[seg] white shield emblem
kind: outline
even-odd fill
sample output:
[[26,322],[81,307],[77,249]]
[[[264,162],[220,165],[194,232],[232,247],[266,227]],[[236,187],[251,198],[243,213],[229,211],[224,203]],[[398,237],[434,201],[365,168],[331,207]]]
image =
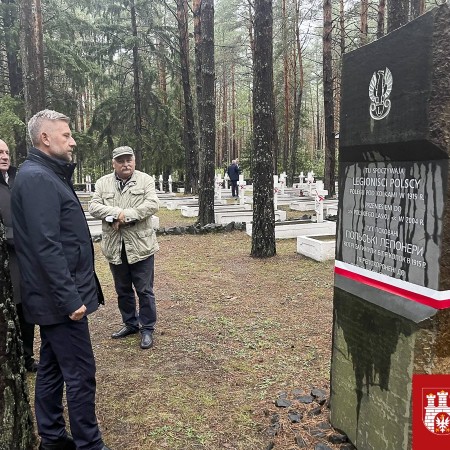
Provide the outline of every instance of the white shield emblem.
[[385,69],[374,72],[369,85],[369,97],[371,101],[370,108],[370,116],[375,120],[380,120],[384,118],[389,114],[391,107],[391,101],[389,100],[389,96],[392,90],[393,82],[393,75],[387,67]]

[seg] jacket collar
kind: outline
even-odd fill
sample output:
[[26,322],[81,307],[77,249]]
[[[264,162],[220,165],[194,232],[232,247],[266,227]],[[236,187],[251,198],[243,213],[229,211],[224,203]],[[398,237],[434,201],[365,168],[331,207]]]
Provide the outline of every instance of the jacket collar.
[[48,167],[52,170],[58,175],[70,180],[76,167],[76,163],[72,163],[66,162],[56,158],[51,157],[46,154],[40,150],[34,147],[32,147],[29,151],[27,159],[28,160],[40,163]]
[[0,173],[0,184],[6,186],[8,186],[10,189],[12,186],[16,175],[17,169],[17,168],[13,166],[10,166],[7,172],[9,177],[9,181],[7,184],[4,178],[3,173]]

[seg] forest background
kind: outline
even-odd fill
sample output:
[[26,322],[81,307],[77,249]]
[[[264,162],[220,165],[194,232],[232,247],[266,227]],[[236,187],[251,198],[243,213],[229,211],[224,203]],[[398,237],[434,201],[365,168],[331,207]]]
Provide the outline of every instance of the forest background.
[[[111,151],[118,145],[130,145],[135,149],[137,168],[167,180],[169,174],[189,192],[199,193],[199,223],[205,225],[214,222],[214,172],[223,171],[232,159],[239,158],[247,180],[253,183],[253,227],[251,257],[276,256],[273,201],[273,174],[285,171],[290,185],[302,171],[314,170],[317,177],[322,177],[330,196],[334,196],[340,101],[340,77],[342,58],[345,53],[379,38],[421,14],[436,3],[425,4],[424,0],[253,0],[77,0],[0,0],[0,138],[8,143],[14,165],[20,165],[27,153],[26,122],[33,114],[46,107],[69,115],[77,144],[75,177],[80,189],[87,174],[94,181],[111,170]],[[0,283],[0,394],[0,415],[6,431],[0,435],[0,448],[31,449],[33,429],[19,342],[15,331],[18,325],[8,283]],[[0,241],[0,280],[8,280],[5,243]],[[325,297],[311,289],[312,299]],[[208,261],[209,255],[196,257],[197,261]],[[284,336],[273,341],[285,342]]]
[[[45,106],[60,111],[71,117],[76,141],[76,181],[81,184],[88,174],[94,181],[111,169],[111,151],[116,145],[130,145],[136,150],[138,167],[146,172],[185,183],[188,191],[196,192],[202,162],[201,121],[208,102],[201,102],[203,82],[201,74],[202,44],[200,0],[82,0],[75,2],[64,0],[0,0],[0,137],[9,144],[14,164],[19,165],[26,156],[27,148],[25,123],[30,116]],[[288,184],[295,182],[300,171],[314,170],[318,177],[325,177],[326,186],[333,195],[336,169],[336,142],[339,136],[340,70],[343,54],[380,37],[423,12],[425,8],[424,0],[376,0],[273,0],[273,42],[266,42],[267,49],[273,48],[273,91],[274,95],[273,142],[273,173],[288,173]],[[232,159],[239,158],[246,178],[252,179],[254,168],[252,159],[253,67],[255,58],[254,5],[250,0],[218,0],[202,2],[212,6],[214,26],[211,37],[213,46],[213,110],[215,131],[212,156],[215,171],[223,171]]]

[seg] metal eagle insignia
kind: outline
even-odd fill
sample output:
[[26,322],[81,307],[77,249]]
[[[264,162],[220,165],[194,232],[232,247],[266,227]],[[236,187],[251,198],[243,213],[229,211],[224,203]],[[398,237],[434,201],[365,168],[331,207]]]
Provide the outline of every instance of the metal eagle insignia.
[[389,114],[391,107],[391,101],[389,100],[389,96],[392,90],[393,82],[393,77],[391,71],[386,67],[385,69],[374,72],[369,85],[369,97],[371,101],[370,108],[370,116],[375,120],[380,120],[384,118]]

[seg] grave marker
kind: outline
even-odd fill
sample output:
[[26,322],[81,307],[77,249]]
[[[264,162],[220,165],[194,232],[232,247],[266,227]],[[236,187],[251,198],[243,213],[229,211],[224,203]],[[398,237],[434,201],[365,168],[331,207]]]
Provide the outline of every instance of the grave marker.
[[343,96],[341,108],[338,227],[336,251],[333,338],[331,381],[331,419],[333,426],[344,431],[357,449],[398,450],[412,448],[412,374],[450,374],[450,206],[449,177],[450,129],[450,15],[448,5],[442,5],[373,43],[343,56]]

